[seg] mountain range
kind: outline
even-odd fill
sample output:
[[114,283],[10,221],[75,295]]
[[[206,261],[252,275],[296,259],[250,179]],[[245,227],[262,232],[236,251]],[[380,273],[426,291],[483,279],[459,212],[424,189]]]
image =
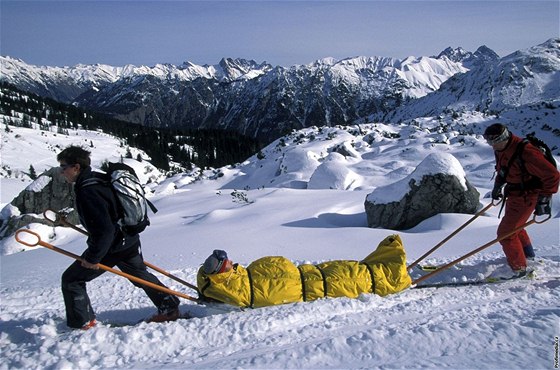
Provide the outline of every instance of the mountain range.
[[501,58],[485,45],[471,53],[460,48],[447,48],[437,56],[409,57],[401,60],[387,57],[358,57],[339,60],[328,58],[306,65],[296,65],[287,68],[249,60],[224,58],[216,65],[196,65],[187,61],[181,65],[159,64],[152,67],[134,66],[115,67],[101,64],[64,67],[34,66],[7,56],[0,57],[1,69],[0,79],[28,91],[60,101],[107,113],[116,118],[153,127],[214,128],[234,130],[249,136],[269,141],[293,130],[313,126],[329,126],[376,121],[395,123],[422,116],[432,116],[453,111],[476,111],[495,114],[529,104],[558,100],[560,96],[560,38],[553,38],[541,44]]

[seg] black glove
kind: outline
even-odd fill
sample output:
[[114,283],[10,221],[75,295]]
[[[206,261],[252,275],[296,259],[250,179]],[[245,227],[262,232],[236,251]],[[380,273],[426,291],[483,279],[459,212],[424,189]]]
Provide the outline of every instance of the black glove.
[[503,186],[503,184],[495,184],[495,185],[491,193],[491,196],[493,200],[498,200],[503,198],[502,190]]
[[550,215],[551,213],[551,209],[550,205],[551,197],[547,196],[539,195],[535,208],[535,210],[534,214],[537,216],[546,215]]

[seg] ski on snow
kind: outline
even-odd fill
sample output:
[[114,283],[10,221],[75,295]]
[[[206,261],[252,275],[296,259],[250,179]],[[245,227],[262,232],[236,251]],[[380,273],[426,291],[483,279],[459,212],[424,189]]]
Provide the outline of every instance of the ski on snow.
[[519,276],[503,277],[488,277],[481,280],[473,280],[454,282],[450,282],[427,284],[423,284],[414,286],[415,289],[430,288],[453,287],[468,286],[472,286],[488,284],[504,283],[505,282],[517,280],[532,280],[536,278],[536,275],[534,271],[529,271],[524,275]]

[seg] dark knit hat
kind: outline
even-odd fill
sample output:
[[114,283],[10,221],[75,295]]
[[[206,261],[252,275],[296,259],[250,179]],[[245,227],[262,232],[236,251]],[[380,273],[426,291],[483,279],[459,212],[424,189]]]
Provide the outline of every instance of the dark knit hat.
[[509,131],[506,126],[500,123],[489,125],[486,129],[483,136],[487,142],[491,145],[495,145],[508,140],[511,135]]
[[212,254],[205,261],[203,265],[203,269],[206,274],[212,274],[220,272],[225,263],[228,258],[227,253],[222,250],[214,250]]

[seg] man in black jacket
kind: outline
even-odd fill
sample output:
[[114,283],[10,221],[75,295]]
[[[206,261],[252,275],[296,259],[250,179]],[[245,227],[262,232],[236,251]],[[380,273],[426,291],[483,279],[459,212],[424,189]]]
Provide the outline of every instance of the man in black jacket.
[[[163,286],[161,282],[147,270],[143,260],[139,235],[125,235],[118,224],[117,200],[110,185],[100,182],[87,180],[102,175],[91,170],[90,152],[78,146],[69,146],[57,155],[61,173],[69,183],[73,183],[76,200],[76,208],[82,225],[88,231],[87,248],[82,255],[82,261],[76,261],[62,274],[62,290],[66,309],[67,325],[73,328],[88,329],[96,325],[95,315],[86,290],[86,283],[103,274],[104,270],[99,269],[98,263],[111,267],[116,266],[124,272],[155,284]],[[158,313],[147,320],[159,322],[176,320],[179,315],[179,300],[175,296],[132,282],[136,286],[142,288],[158,309]]]

